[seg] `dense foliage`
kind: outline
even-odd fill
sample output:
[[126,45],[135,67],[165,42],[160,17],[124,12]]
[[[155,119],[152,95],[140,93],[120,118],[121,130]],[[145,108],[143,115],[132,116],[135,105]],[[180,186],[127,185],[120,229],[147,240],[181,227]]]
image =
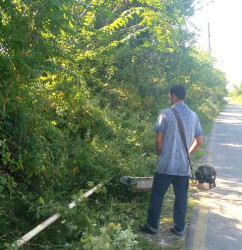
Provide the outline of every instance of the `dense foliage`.
[[239,82],[241,83],[237,86],[238,85],[233,85],[233,92],[232,90],[229,94],[230,97],[233,97],[233,99],[237,99],[235,98],[240,99],[238,98],[242,96],[242,82]]
[[[111,199],[112,195],[122,195],[122,188],[114,184],[121,175],[148,175],[153,171],[155,164],[152,127],[159,110],[168,106],[168,91],[171,85],[178,83],[186,85],[188,92],[187,104],[197,112],[203,124],[210,122],[223,104],[226,81],[224,73],[215,68],[213,58],[207,53],[200,51],[193,46],[194,36],[188,27],[189,19],[194,13],[193,0],[81,0],[40,0],[36,1],[20,0],[2,0],[0,4],[0,142],[0,192],[1,204],[0,245],[13,241],[56,210],[62,210],[71,200],[71,196],[101,181],[109,180],[112,176],[113,180],[104,199]],[[42,234],[37,242],[47,241],[49,245],[58,243],[61,249],[65,242],[69,244],[85,244],[80,241],[83,232],[94,233],[93,222],[98,225],[96,230],[116,219],[109,210],[108,215],[91,212],[80,215],[71,214],[76,221],[65,225],[66,229],[55,237]],[[118,218],[128,227],[127,215]],[[118,233],[123,232],[118,226]]]

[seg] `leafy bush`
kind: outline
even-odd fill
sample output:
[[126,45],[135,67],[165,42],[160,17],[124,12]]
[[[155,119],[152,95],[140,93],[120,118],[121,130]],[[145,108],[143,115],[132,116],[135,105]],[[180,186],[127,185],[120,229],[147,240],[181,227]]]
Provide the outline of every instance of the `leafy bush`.
[[[188,21],[194,10],[192,0],[156,1],[145,0],[125,1],[76,1],[72,0],[60,1],[47,0],[37,1],[14,0],[2,2],[0,8],[0,105],[0,156],[1,172],[0,185],[2,222],[0,244],[14,239],[27,231],[57,209],[62,211],[73,195],[81,190],[87,190],[90,182],[96,183],[114,178],[107,188],[110,194],[107,199],[112,200],[114,195],[119,197],[117,203],[128,198],[127,191],[116,183],[122,175],[148,176],[153,173],[156,162],[154,147],[154,135],[152,128],[159,111],[169,106],[168,93],[170,86],[176,83],[184,84],[188,90],[187,104],[197,112],[203,125],[209,123],[216,115],[223,104],[226,81],[224,73],[215,68],[213,58],[207,53],[201,52],[192,46],[193,37],[188,28]],[[37,241],[52,245],[54,241],[72,243],[83,233],[74,222],[70,222],[67,234],[60,232],[56,237],[47,233],[39,236]],[[121,240],[124,231],[128,234],[132,244],[132,232],[119,229],[122,210],[119,215],[111,214],[117,220],[101,220],[100,227],[108,221],[115,221],[115,230],[110,228],[105,231],[105,235],[113,245],[116,238]],[[102,240],[96,231],[94,239]],[[94,222],[101,219],[94,217]],[[105,205],[110,203],[102,200]],[[81,220],[76,220],[81,226]]]
[[83,236],[81,240],[82,244],[83,244],[82,248],[88,250],[97,250],[101,249],[105,250],[112,249],[133,249],[138,242],[135,240],[137,236],[133,233],[130,227],[129,226],[127,230],[122,230],[122,228],[120,224],[116,224],[112,222],[109,223],[109,224],[104,227],[100,228],[100,234],[96,236],[91,235],[87,237],[85,237],[85,233]]

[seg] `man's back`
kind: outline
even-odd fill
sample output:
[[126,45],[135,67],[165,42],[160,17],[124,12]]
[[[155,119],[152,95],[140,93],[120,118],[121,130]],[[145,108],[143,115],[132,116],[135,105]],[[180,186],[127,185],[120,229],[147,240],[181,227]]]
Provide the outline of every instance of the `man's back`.
[[[163,133],[163,142],[161,154],[159,155],[158,160],[157,169],[158,173],[172,175],[189,176],[190,172],[189,164],[186,152],[180,136],[176,120],[174,115],[171,109],[166,109],[161,111],[158,117],[154,127],[154,131]],[[187,105],[183,103],[176,103],[174,106],[178,112],[184,125],[185,134],[188,147],[192,144],[194,137],[202,135],[202,130],[197,115],[193,111],[189,109]]]

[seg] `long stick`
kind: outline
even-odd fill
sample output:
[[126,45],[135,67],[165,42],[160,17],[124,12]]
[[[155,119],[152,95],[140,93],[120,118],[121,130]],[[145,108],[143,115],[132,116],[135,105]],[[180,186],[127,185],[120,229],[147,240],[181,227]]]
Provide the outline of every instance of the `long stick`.
[[139,177],[127,176],[131,179],[145,179],[143,180],[149,179],[153,179],[154,177],[153,176],[147,177]]
[[[21,246],[27,242],[32,238],[58,219],[59,219],[61,215],[60,213],[56,213],[46,220],[40,224],[32,230],[26,234],[21,238],[14,243],[13,246]],[[86,198],[95,192],[98,188],[103,186],[103,184],[98,184],[90,190],[88,191],[83,195],[78,198],[77,201],[76,201],[71,202],[68,206],[71,210],[73,208],[78,204],[75,202],[81,202],[83,198]]]

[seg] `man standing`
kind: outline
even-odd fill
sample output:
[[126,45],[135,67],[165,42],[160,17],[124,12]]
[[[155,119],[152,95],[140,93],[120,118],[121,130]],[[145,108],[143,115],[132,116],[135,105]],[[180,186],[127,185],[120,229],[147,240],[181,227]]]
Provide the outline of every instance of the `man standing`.
[[[184,234],[186,211],[187,213],[187,201],[190,171],[190,167],[187,154],[179,133],[177,122],[172,110],[170,108],[161,111],[155,123],[154,130],[156,133],[156,149],[158,158],[156,171],[154,175],[153,184],[148,212],[147,224],[139,226],[140,231],[151,234],[154,234],[158,232],[158,227],[162,206],[164,196],[171,183],[172,184],[175,196],[175,200],[173,214],[174,227],[169,230],[177,236],[181,236]],[[202,131],[200,123],[196,113],[189,109],[187,105],[184,102],[186,94],[186,88],[182,85],[177,84],[171,87],[169,95],[171,104],[176,109],[180,116],[184,126],[184,130],[187,144],[189,148],[188,150],[190,155],[197,150],[202,143]]]

